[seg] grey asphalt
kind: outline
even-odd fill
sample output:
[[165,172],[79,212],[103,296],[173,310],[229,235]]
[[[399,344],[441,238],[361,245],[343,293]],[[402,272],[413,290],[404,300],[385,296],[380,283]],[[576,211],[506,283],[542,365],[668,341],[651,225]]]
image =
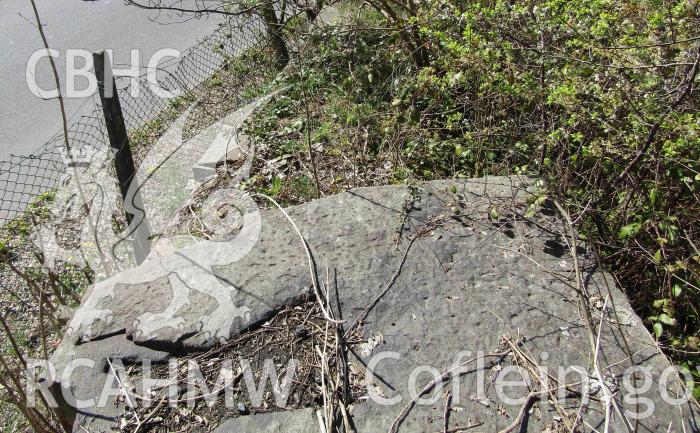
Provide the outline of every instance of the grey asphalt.
[[[63,87],[65,88],[65,49],[78,48],[94,51],[100,49],[114,49],[114,64],[124,64],[130,61],[130,49],[140,49],[141,64],[144,68],[151,54],[162,48],[187,49],[199,38],[203,37],[215,30],[222,18],[214,16],[191,19],[171,13],[158,13],[124,5],[122,0],[102,0],[92,1],[70,0],[36,0],[50,46],[62,52],[58,63]],[[0,0],[0,160],[4,160],[11,154],[25,155],[31,153],[61,129],[59,106],[57,100],[43,100],[32,94],[26,84],[25,71],[28,58],[43,45],[39,33],[24,17],[33,21],[30,0]],[[53,79],[48,61],[44,59],[37,68],[37,81],[42,88],[53,89]],[[85,112],[91,104],[83,99],[66,99],[68,116],[76,117]],[[78,89],[85,83],[78,81]]]

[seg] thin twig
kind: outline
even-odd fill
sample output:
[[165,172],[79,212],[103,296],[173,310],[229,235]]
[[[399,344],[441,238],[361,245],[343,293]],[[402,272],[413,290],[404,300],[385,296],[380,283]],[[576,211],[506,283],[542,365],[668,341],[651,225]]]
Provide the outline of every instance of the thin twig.
[[525,416],[534,402],[535,402],[538,397],[538,393],[531,393],[527,397],[520,410],[515,420],[508,426],[504,429],[501,430],[497,433],[509,433],[522,424]]
[[[422,396],[434,389],[436,385],[441,384],[467,373],[463,371],[457,371],[472,363],[483,358],[499,358],[499,361],[512,351],[509,349],[502,352],[484,355],[471,358],[452,368],[430,382],[406,405],[393,422],[389,430],[389,433],[397,433],[401,425],[411,410]],[[489,368],[496,363],[492,361],[491,366],[486,367],[484,368]]]
[[[107,356],[105,359],[119,385],[120,389],[124,392],[127,403],[132,410],[136,408],[129,394],[129,390],[124,386],[117,372],[114,368],[109,358]],[[134,410],[134,415],[136,419],[139,426],[141,425],[141,421],[137,413]]]
[[294,221],[282,207],[271,197],[265,194],[257,193],[253,195],[267,199],[277,207],[279,211],[283,214],[293,227],[300,239],[307,257],[312,284],[317,301],[322,312],[326,320],[335,324],[343,323],[345,322],[333,319],[324,306],[323,298],[320,293],[317,280],[317,276],[315,271],[313,257],[307,242]]
[[15,352],[15,357],[19,360],[21,365],[25,370],[27,365],[23,355],[19,348],[19,346],[13,334],[11,329],[7,323],[4,315],[0,310],[0,321],[7,337],[9,340]]
[[364,319],[366,315],[381,299],[391,288],[398,277],[406,260],[411,247],[417,238],[417,235],[412,236],[396,269],[394,273],[383,289],[363,310],[355,319],[345,332],[344,336],[346,339],[356,326]]
[[451,407],[452,397],[451,391],[447,391],[446,397],[446,401],[444,410],[443,421],[444,419],[443,426],[443,433],[448,433],[449,431],[449,420],[451,411]]
[[[48,56],[56,86],[57,98],[59,102],[61,114],[65,149],[69,160],[73,163],[74,159],[68,136],[68,132],[67,117],[64,100],[61,90],[60,80],[55,62],[53,56]],[[92,231],[94,240],[98,253],[100,261],[106,275],[109,275],[109,269],[97,237],[96,225],[89,211],[87,217],[88,223]],[[35,18],[36,22],[36,26],[40,34],[45,50],[48,52],[50,48],[43,28],[44,24],[41,21],[36,4],[35,0],[30,0]],[[79,177],[78,169],[76,164],[71,164],[73,169],[73,175],[78,192],[84,206],[87,206],[88,202]]]

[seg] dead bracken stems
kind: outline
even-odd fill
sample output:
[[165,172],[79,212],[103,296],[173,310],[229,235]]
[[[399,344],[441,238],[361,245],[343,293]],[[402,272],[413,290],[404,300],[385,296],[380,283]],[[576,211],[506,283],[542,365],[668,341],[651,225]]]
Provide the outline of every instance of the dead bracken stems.
[[[334,431],[334,426],[340,421],[345,427],[346,431],[354,431],[349,420],[347,406],[347,374],[348,370],[345,353],[347,353],[346,340],[349,333],[342,333],[343,320],[337,320],[330,303],[330,278],[328,268],[326,274],[325,289],[322,294],[312,253],[303,235],[294,221],[284,209],[272,198],[264,194],[254,194],[266,199],[276,206],[293,227],[299,238],[306,254],[315,297],[317,306],[325,319],[325,327],[322,340],[323,348],[315,347],[320,360],[321,376],[321,389],[323,405],[323,413],[319,415],[319,426],[323,432],[330,433]],[[328,344],[331,335],[335,336],[333,346]],[[330,353],[334,354],[334,364],[330,362]]]
[[332,318],[324,305],[324,302],[320,292],[312,254],[308,245],[304,237],[293,220],[283,208],[272,198],[267,195],[260,193],[256,193],[255,195],[266,199],[276,206],[290,223],[299,237],[307,257],[312,284],[317,301],[325,318],[330,322],[336,324],[340,324],[344,321],[338,321]]
[[[587,327],[591,349],[593,352],[593,369],[599,382],[604,394],[603,399],[605,406],[605,415],[604,433],[609,433],[613,409],[622,420],[630,433],[635,430],[632,424],[626,416],[607,385],[605,381],[599,361],[599,354],[601,350],[601,338],[604,319],[610,297],[606,297],[604,305],[601,312],[601,317],[596,330],[591,313],[590,300],[581,273],[577,249],[577,237],[575,231],[574,225],[567,211],[554,199],[555,205],[563,217],[567,226],[569,240],[567,242],[569,245],[570,253],[573,259],[576,278],[576,286],[579,297],[579,308],[583,309],[582,315]],[[624,332],[621,331],[622,338],[625,339]]]
[[[273,383],[273,392],[264,392],[260,401],[250,383],[261,378],[268,368],[266,360],[271,359],[275,369],[294,361],[293,374],[287,373],[284,384],[291,380],[283,407],[288,410],[321,406],[317,415],[325,429],[330,426],[329,433],[338,433],[344,426],[347,433],[354,431],[350,422],[351,403],[365,392],[355,371],[347,379],[343,353],[346,343],[339,338],[333,324],[325,320],[312,294],[299,305],[289,306],[278,312],[264,323],[206,351],[184,355],[171,361],[176,361],[172,370],[170,364],[155,364],[148,372],[164,380],[151,388],[129,393],[136,407],[132,410],[122,394],[116,403],[123,406],[125,414],[121,420],[123,432],[139,433],[145,431],[200,431],[205,428],[212,428],[225,419],[252,413],[268,412],[278,405],[275,388],[280,390]],[[117,367],[119,373],[125,372],[129,376],[121,376],[125,387],[140,383],[139,376],[144,373],[145,365],[123,370]],[[177,396],[170,395],[169,387],[180,384],[193,384],[195,388],[180,388]],[[327,277],[322,289],[329,300],[332,294],[332,288]],[[338,317],[331,307],[333,301],[325,303],[328,311]],[[196,377],[190,376],[192,366],[200,369]],[[141,420],[141,425],[136,422],[136,412]],[[349,387],[346,394],[344,389],[346,382]],[[186,408],[178,405],[185,402]]]
[[[313,398],[313,402],[322,401],[322,407],[317,413],[320,431],[328,433],[354,431],[350,418],[350,403],[358,391],[351,389],[356,385],[350,380],[347,362],[347,339],[342,327],[345,322],[337,317],[331,305],[331,281],[328,266],[324,283],[319,282],[312,253],[297,225],[287,212],[273,199],[262,194],[257,194],[273,203],[289,222],[300,239],[306,255],[314,293],[312,297],[315,301],[282,311],[260,328],[247,331],[235,340],[205,353],[197,355],[194,359],[207,365],[206,377],[212,375],[218,362],[207,363],[207,359],[224,360],[223,351],[242,360],[251,355],[257,356],[261,350],[271,351],[276,345],[270,340],[281,339],[285,355],[297,361],[295,353],[289,350],[289,346],[304,345],[300,370],[293,382],[303,387],[304,400],[296,404],[312,405],[306,399]],[[156,419],[155,414],[168,408],[161,409],[165,397],[141,422],[138,417],[125,420],[125,427],[134,432],[140,431],[147,421]],[[218,399],[223,387],[208,395],[196,396],[197,400],[213,398]],[[305,328],[307,337],[298,337],[296,333],[288,330]],[[231,383],[230,388],[245,374],[241,371]],[[143,397],[135,400],[153,401],[145,392]],[[164,414],[157,417],[160,423],[168,417]],[[250,349],[254,350],[247,355],[240,353]],[[290,314],[297,318],[292,321],[288,319]],[[127,401],[128,406],[132,406],[132,401]],[[338,300],[338,310],[340,315],[340,304]],[[141,408],[135,408],[134,415]],[[255,375],[255,370],[248,373]]]
[[590,301],[588,294],[583,281],[579,264],[577,249],[577,238],[575,234],[575,229],[569,214],[555,199],[554,201],[555,205],[565,220],[568,231],[569,240],[567,241],[574,264],[576,289],[579,299],[579,308],[589,330],[589,339],[592,348],[594,345],[594,326],[589,307]]

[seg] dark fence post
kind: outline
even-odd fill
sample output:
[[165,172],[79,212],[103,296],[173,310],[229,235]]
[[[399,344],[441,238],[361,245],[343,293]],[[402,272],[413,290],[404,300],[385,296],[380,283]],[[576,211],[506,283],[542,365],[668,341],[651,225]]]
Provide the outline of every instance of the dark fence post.
[[130,189],[132,182],[135,178],[136,172],[123,115],[118,96],[116,85],[111,68],[111,60],[106,52],[101,50],[93,54],[93,62],[107,130],[111,147],[114,155],[114,163],[120,190],[124,203],[126,218],[129,225],[134,254],[137,264],[142,263],[150,251],[150,229],[147,222],[144,208],[138,188]]

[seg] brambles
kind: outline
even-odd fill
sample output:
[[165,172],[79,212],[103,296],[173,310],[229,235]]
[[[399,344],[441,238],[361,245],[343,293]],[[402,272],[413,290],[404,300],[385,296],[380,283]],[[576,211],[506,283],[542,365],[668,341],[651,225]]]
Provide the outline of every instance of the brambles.
[[483,3],[430,1],[415,6],[401,18],[418,30],[429,57],[418,60],[406,54],[403,36],[388,29],[396,22],[367,8],[342,12],[344,26],[315,28],[307,37],[309,49],[298,52],[300,61],[291,65],[285,81],[290,87],[255,118],[250,132],[258,136],[265,161],[258,164],[254,186],[293,204],[312,198],[289,190],[293,179],[312,178],[309,158],[304,153],[305,108],[301,103],[300,88],[309,89],[310,131],[323,195],[353,187],[425,179],[510,174],[542,176],[547,187],[532,200],[531,214],[553,197],[568,208],[581,237],[598,250],[661,345],[675,361],[695,371],[700,323],[700,226],[700,132],[698,84],[700,25],[697,6],[686,2],[532,1],[515,3],[497,0]]

